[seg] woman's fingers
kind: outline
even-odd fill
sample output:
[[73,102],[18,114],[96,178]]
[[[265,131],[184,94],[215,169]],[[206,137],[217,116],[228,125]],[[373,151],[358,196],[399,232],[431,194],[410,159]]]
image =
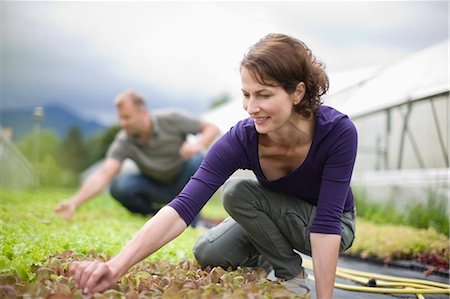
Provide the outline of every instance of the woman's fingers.
[[70,271],[72,274],[72,276],[76,282],[79,288],[79,283],[80,279],[85,267],[87,266],[87,262],[80,262],[74,261],[76,262],[72,262],[70,266]]
[[112,284],[112,276],[108,266],[104,263],[96,262],[73,262],[70,269],[72,273],[72,275],[78,286],[82,291],[84,293],[91,293],[99,291],[102,291],[107,288]]
[[111,287],[111,286],[114,282],[108,279],[104,278],[99,281],[99,283],[91,288],[88,287],[90,293],[100,292],[105,290]]
[[112,276],[108,266],[104,263],[100,263],[96,263],[91,265],[84,271],[89,273],[89,277],[86,279],[83,290],[86,293],[93,293],[98,291],[102,291],[109,287],[112,283]]
[[98,262],[94,261],[94,262],[89,263],[83,270],[80,276],[80,278],[78,282],[79,283],[79,287],[84,293],[88,293],[89,291],[89,289],[87,287],[87,283],[91,280],[96,278],[94,277],[91,278],[93,272],[97,269],[98,265]]

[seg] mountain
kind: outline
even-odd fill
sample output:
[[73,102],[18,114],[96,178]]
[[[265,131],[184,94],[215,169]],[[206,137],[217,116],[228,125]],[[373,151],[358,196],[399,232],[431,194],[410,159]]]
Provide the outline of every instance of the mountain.
[[[42,129],[54,131],[60,138],[64,137],[70,127],[78,127],[83,137],[87,137],[92,134],[100,131],[105,127],[97,122],[85,119],[64,106],[56,104],[51,104],[43,106],[43,116],[40,124]],[[13,132],[12,138],[14,142],[21,140],[24,136],[32,132],[37,125],[37,121],[33,118],[34,107],[28,108],[12,108],[0,110],[0,126],[4,128],[11,128]]]

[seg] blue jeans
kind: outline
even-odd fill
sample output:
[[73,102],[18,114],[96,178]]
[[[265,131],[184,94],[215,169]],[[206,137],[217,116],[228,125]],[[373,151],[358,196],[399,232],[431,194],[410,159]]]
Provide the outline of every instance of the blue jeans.
[[203,159],[203,155],[198,154],[189,160],[184,161],[181,171],[177,178],[172,182],[167,184],[158,182],[150,177],[141,174],[121,175],[116,178],[110,186],[110,190],[112,197],[119,201],[125,208],[134,213],[138,213],[144,215],[149,215],[154,214],[163,206],[172,200],[184,187],[191,177],[196,171],[200,165]]

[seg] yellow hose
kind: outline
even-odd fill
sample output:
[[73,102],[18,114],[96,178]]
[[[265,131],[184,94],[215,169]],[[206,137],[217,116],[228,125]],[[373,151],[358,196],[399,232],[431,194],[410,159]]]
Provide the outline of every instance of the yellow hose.
[[[434,288],[434,287],[417,283],[401,282],[392,282],[380,280],[376,280],[376,287],[392,287],[390,288],[401,287],[422,288],[430,289]],[[370,287],[370,280],[366,278],[361,278],[357,276],[338,271],[336,273],[337,277],[338,276],[345,279],[360,283],[361,284],[366,285]]]
[[[450,285],[442,283],[432,281],[417,279],[404,278],[386,275],[372,273],[354,270],[346,268],[338,267],[337,266],[337,270],[345,273],[352,274],[358,276],[384,280],[402,282],[416,283],[429,286],[433,286],[439,288],[445,288],[449,289]],[[311,262],[311,266],[312,268],[312,264]]]
[[[371,293],[398,294],[415,294],[418,299],[424,299],[423,294],[450,294],[450,285],[442,283],[418,279],[412,279],[359,271],[341,267],[337,267],[336,276],[351,281],[361,284],[363,286],[345,284],[343,283],[335,283],[335,287],[344,290]],[[309,269],[312,269],[312,260],[304,260],[303,266]],[[313,275],[310,280],[314,280]]]

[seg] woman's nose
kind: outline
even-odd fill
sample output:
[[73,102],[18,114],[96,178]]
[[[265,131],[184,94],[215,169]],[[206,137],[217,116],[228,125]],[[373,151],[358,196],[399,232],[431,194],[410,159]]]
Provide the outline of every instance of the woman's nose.
[[260,110],[259,106],[254,99],[250,97],[246,102],[244,106],[245,106],[245,110],[250,114],[254,114],[258,112]]

